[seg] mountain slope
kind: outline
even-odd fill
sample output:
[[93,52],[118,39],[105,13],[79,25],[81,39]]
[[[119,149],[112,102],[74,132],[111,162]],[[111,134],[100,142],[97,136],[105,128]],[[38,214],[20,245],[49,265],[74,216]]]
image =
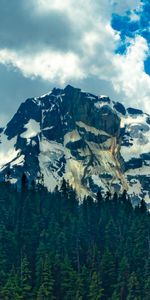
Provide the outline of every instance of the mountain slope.
[[[79,196],[82,197],[91,193],[94,195],[100,187],[104,190],[119,191],[126,188],[136,201],[143,196],[148,203],[149,199],[150,149],[150,116],[139,110],[131,108],[125,109],[121,103],[113,102],[106,96],[97,96],[83,92],[79,89],[68,86],[64,89],[53,89],[50,93],[38,98],[27,99],[20,107],[12,119],[3,130],[1,134],[0,155],[0,170],[2,179],[10,169],[13,183],[17,182],[25,171],[30,181],[33,179],[42,180],[49,190],[53,190],[57,186],[61,185],[63,177],[76,189]],[[44,178],[40,175],[43,174]]]

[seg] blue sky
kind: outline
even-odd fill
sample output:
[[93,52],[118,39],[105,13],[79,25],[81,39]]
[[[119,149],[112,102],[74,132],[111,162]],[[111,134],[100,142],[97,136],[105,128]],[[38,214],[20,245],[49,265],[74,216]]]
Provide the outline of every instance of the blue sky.
[[[136,6],[134,10],[128,10],[122,15],[115,13],[112,14],[112,20],[111,22],[112,28],[120,33],[121,41],[118,46],[116,50],[116,53],[120,53],[120,54],[124,55],[128,49],[130,45],[130,43],[129,39],[133,39],[138,35],[142,36],[146,41],[149,47],[150,47],[150,1],[144,0],[146,1],[141,1],[141,5],[136,8]],[[144,63],[145,72],[149,75],[150,75],[150,56],[148,55],[145,60]]]
[[20,103],[29,97],[41,95],[46,93],[54,87],[63,87],[68,84],[71,84],[96,94],[106,94],[114,100],[122,102],[127,106],[132,106],[141,108],[150,114],[150,54],[149,50],[150,46],[150,4],[148,0],[88,0],[84,1],[78,0],[32,0],[28,1],[24,0],[14,0],[12,1],[0,0],[0,108],[0,126],[2,126],[10,119],[17,109]]

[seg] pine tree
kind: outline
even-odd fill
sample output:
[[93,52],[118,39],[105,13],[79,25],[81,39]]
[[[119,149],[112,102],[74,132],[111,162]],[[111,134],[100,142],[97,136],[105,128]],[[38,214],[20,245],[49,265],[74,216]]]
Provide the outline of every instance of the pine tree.
[[77,277],[78,275],[77,280],[77,289],[75,295],[75,300],[83,300],[84,298],[83,299],[84,291],[83,284],[81,276],[78,274]]
[[22,298],[23,300],[30,299],[32,300],[32,296],[31,292],[32,288],[31,283],[31,272],[29,268],[29,263],[26,256],[22,259],[21,264],[21,277],[20,275],[21,280],[20,281],[22,294]]
[[111,195],[110,191],[107,191],[105,199],[105,201],[109,201],[111,199]]
[[9,275],[8,278],[7,282],[6,283],[2,289],[1,288],[1,292],[0,294],[3,300],[21,300],[22,298],[21,294],[21,290],[19,286],[19,282],[18,275],[17,275],[15,270],[13,267],[12,270]]
[[81,280],[83,287],[83,299],[88,299],[89,292],[89,288],[91,280],[91,275],[90,275],[88,267],[87,268],[84,264],[81,271]]
[[119,272],[118,281],[116,286],[116,290],[117,294],[115,295],[118,295],[120,300],[126,300],[127,294],[128,277],[129,275],[129,265],[127,260],[126,257],[123,257],[121,260],[119,267]]
[[2,286],[4,282],[7,277],[7,260],[5,248],[4,241],[4,237],[6,234],[6,229],[4,225],[5,224],[0,224],[0,287]]
[[77,273],[76,273],[71,265],[70,261],[67,256],[65,258],[61,265],[61,295],[62,299],[66,300],[75,299],[77,288],[77,281],[78,277]]
[[134,272],[130,275],[128,283],[128,293],[127,300],[142,300],[141,296],[139,295],[141,295],[140,286],[139,282],[135,273]]
[[113,196],[113,201],[116,205],[118,201],[118,195],[116,191]]
[[89,289],[89,299],[94,300],[99,300],[103,299],[103,292],[102,283],[99,277],[99,276],[95,270],[92,275]]
[[140,209],[141,213],[144,213],[144,215],[147,211],[147,207],[145,202],[142,198],[140,205]]
[[116,244],[117,243],[119,238],[118,235],[117,228],[115,227],[115,223],[112,218],[111,220],[110,218],[110,220],[106,227],[105,232],[105,247],[106,247],[111,251],[113,252],[115,250]]
[[22,174],[21,183],[21,190],[23,194],[27,191],[28,187],[28,181],[27,177],[25,173]]
[[147,277],[146,281],[145,279],[144,288],[144,300],[149,300],[150,298],[150,277]]
[[65,179],[63,177],[61,188],[60,190],[62,194],[66,196],[67,192],[67,187],[68,185]]
[[41,271],[42,271],[41,278],[40,286],[38,291],[37,294],[37,300],[53,300],[54,298],[53,291],[54,281],[52,277],[51,267],[50,262],[48,256],[49,255],[46,255],[43,261],[43,267]]
[[149,300],[150,290],[150,255],[146,261],[144,269],[144,273],[143,284],[142,284],[144,292],[143,295],[144,293],[144,300]]
[[101,262],[101,266],[102,282],[102,287],[104,290],[105,299],[107,296],[108,300],[110,296],[111,297],[112,294],[114,289],[114,285],[116,281],[116,267],[114,257],[108,249],[107,248],[103,255]]
[[103,201],[103,196],[102,198],[101,190],[98,190],[96,198],[97,202],[98,209],[99,208],[100,208]]
[[24,172],[21,178],[21,187],[20,200],[18,204],[18,217],[17,232],[18,236],[17,237],[18,243],[19,255],[21,255],[21,249],[23,245],[23,235],[22,231],[23,223],[23,212],[25,200],[27,193],[28,185],[28,181],[25,173]]
[[127,199],[127,192],[128,191],[124,190],[121,196],[120,200],[125,203]]
[[112,296],[111,300],[122,300],[118,294],[116,290],[115,290]]

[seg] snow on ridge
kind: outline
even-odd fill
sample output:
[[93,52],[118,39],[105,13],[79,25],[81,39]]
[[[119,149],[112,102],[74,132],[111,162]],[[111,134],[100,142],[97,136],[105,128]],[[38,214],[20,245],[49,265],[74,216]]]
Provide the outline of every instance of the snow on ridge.
[[92,100],[96,100],[96,96],[93,95],[93,96],[90,94],[86,94],[88,99]]
[[[142,176],[140,175],[145,176],[150,176],[150,167],[149,165],[145,165],[139,168],[136,168],[136,176]],[[127,170],[125,174],[128,176],[128,175],[133,176],[135,176],[135,169],[131,169]]]
[[146,114],[142,114],[144,115],[132,115],[134,116],[129,115],[123,116],[121,119],[121,128],[123,128],[127,125],[134,125],[132,124],[136,125],[137,123],[137,125],[145,123],[144,124],[146,123],[146,118],[147,118]]
[[39,159],[39,164],[42,174],[43,172],[44,177],[44,181],[45,185],[48,189],[49,190],[53,191],[58,184],[60,179],[57,173],[57,171],[52,171],[50,166],[55,164],[60,158],[64,153],[64,148],[62,144],[52,141],[47,140],[49,139],[43,138],[42,139],[40,143],[40,151],[38,159]]
[[[144,134],[142,134],[142,138],[144,142],[141,141],[140,138],[132,138],[132,145],[126,146],[121,145],[121,154],[126,162],[133,158],[140,158],[141,154],[144,153],[149,153],[150,151],[150,131],[149,131]],[[130,140],[129,141],[130,143]]]
[[105,98],[110,98],[106,95],[100,95],[99,97],[100,99]]
[[128,115],[121,118],[121,128],[125,128],[126,126],[126,131],[125,135],[127,135],[127,140],[130,144],[127,146],[122,145],[121,148],[121,153],[125,161],[128,161],[133,158],[140,158],[141,154],[150,152],[150,127],[146,122],[146,118],[147,118],[146,114],[142,114],[144,115],[136,115],[130,116]]
[[52,94],[52,91],[47,92],[49,93],[44,94],[39,97],[35,97],[31,100],[39,106],[42,104],[41,99],[46,98],[44,97],[48,96]]
[[37,98],[40,99],[50,95],[52,92],[53,91],[51,91],[47,92],[47,93],[42,95],[39,97]]
[[25,156],[23,154],[21,155],[11,162],[10,166],[11,168],[17,165],[17,166],[20,165],[18,166],[23,166],[25,159],[24,161]]
[[96,101],[98,102],[94,103],[94,106],[98,109],[99,109],[103,106],[108,106],[113,109],[112,102],[109,103],[109,102],[104,101],[100,100],[102,101]]
[[15,137],[10,140],[8,140],[7,136],[4,134],[1,135],[0,152],[0,169],[1,169],[6,165],[15,159],[19,154],[20,150],[16,150],[15,146],[17,141],[17,137]]
[[139,180],[135,179],[132,179],[130,182],[128,192],[129,195],[141,194],[142,186]]
[[41,130],[40,128],[40,124],[36,121],[34,119],[30,119],[28,123],[26,124],[25,124],[24,128],[27,130],[20,135],[22,138],[26,138],[28,140],[34,137],[39,134]]

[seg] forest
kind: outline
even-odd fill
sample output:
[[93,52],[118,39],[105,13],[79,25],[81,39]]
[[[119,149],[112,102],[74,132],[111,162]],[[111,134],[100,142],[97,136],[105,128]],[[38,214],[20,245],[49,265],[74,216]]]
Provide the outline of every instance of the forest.
[[22,175],[20,190],[9,182],[0,182],[0,300],[7,300],[120,300],[150,300],[150,216],[144,200],[134,208],[126,191],[119,195],[108,193],[104,196],[99,189],[95,199],[89,196],[82,201],[78,200],[75,192],[64,179],[60,189],[56,188],[54,192],[48,192],[44,186],[33,181],[29,188],[25,174]]

